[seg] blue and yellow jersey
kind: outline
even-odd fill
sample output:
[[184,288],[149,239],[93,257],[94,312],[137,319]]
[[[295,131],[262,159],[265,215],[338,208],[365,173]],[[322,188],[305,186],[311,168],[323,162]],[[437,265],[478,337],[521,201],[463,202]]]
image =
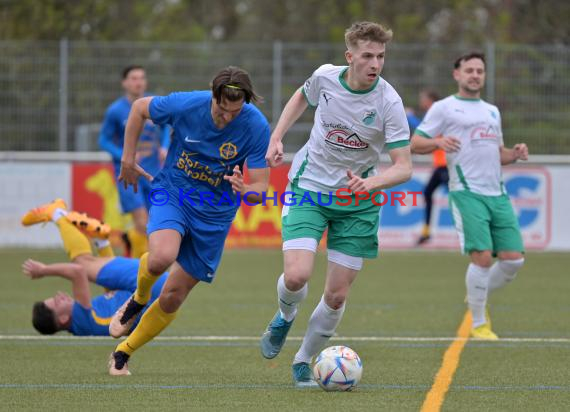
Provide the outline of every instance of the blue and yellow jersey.
[[111,291],[96,297],[91,302],[91,308],[85,308],[76,301],[73,306],[71,324],[69,330],[73,335],[80,336],[109,336],[109,325],[113,315],[133,293],[126,291]]
[[[107,110],[105,116],[99,136],[99,144],[101,148],[111,154],[116,173],[118,174],[120,170],[120,163],[124,142],[125,129],[132,104],[124,95],[111,104]],[[167,148],[170,142],[169,133],[169,129],[166,125],[163,127],[156,126],[152,121],[147,120],[140,136],[137,148],[137,153],[141,157],[140,164],[143,168],[153,176],[160,171],[159,150],[162,147]]]
[[[182,197],[185,205],[194,206],[183,199],[192,198],[199,207],[191,207],[193,213],[205,221],[228,222],[232,221],[239,206],[230,183],[222,178],[231,173],[235,165],[239,165],[241,170],[246,162],[249,169],[267,168],[265,157],[269,142],[270,128],[266,118],[253,104],[245,104],[238,116],[222,129],[217,128],[211,116],[212,93],[208,91],[194,91],[192,92],[178,92],[152,99],[149,110],[153,122],[160,125],[169,124],[173,130],[172,141],[164,167],[153,182],[153,189],[161,188],[167,190],[170,195],[180,199],[181,193],[188,197]],[[208,193],[211,201],[201,202],[200,193]]]
[[[109,336],[109,323],[113,315],[134,292],[136,288],[139,259],[116,257],[107,263],[100,271],[96,280],[96,284],[111,290],[111,291],[92,299],[90,308],[85,308],[75,301],[72,309],[71,324],[68,332],[78,336]],[[168,273],[164,273],[153,285],[151,299],[141,314],[145,311],[152,302],[157,299],[167,278]]]

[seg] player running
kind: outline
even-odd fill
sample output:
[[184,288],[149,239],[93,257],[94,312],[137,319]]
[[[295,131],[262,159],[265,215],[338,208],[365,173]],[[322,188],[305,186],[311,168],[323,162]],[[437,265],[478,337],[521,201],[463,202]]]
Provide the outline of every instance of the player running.
[[[142,66],[133,65],[125,68],[122,73],[122,86],[126,94],[113,102],[107,109],[99,137],[100,148],[111,154],[116,177],[119,176],[126,124],[133,103],[136,99],[144,97],[147,86],[146,73]],[[122,185],[117,185],[122,213],[132,213],[134,227],[127,232],[127,236],[131,245],[131,256],[137,258],[147,251],[146,229],[148,218],[150,183],[146,178],[140,178],[139,183],[140,191],[134,192],[132,188],[126,188]],[[159,127],[148,119],[142,128],[136,154],[137,161],[150,175],[154,176],[159,172],[161,165],[165,160],[170,140],[169,134],[170,130],[169,126]]]
[[[269,170],[264,157],[268,146],[270,129],[267,121],[260,111],[249,102],[258,100],[247,72],[234,66],[220,71],[213,79],[211,91],[178,92],[162,97],[147,97],[137,100],[133,105],[126,129],[120,179],[126,186],[133,185],[136,192],[139,177],[149,175],[135,160],[136,141],[147,118],[160,125],[171,124],[174,130],[173,139],[164,168],[153,181],[152,189],[159,203],[151,207],[149,218],[149,252],[143,255],[139,269],[137,288],[132,298],[117,313],[109,326],[113,335],[124,334],[150,299],[152,286],[161,274],[170,267],[170,275],[158,300],[152,304],[130,336],[117,346],[110,359],[109,374],[114,375],[128,375],[127,361],[133,352],[151,340],[172,322],[179,308],[191,290],[201,281],[208,283],[213,281],[223,250],[224,242],[239,206],[238,195],[253,191],[259,194],[249,196],[248,201],[260,202],[269,185]],[[250,183],[245,185],[241,170],[247,162]]]
[[[31,210],[22,219],[22,224],[26,226],[53,221],[59,229],[64,246],[72,263],[45,264],[31,259],[26,260],[22,266],[24,274],[32,279],[54,276],[71,281],[73,297],[63,292],[59,292],[52,297],[34,304],[32,316],[32,324],[41,334],[53,334],[63,329],[74,335],[83,336],[94,335],[109,336],[109,324],[113,315],[131,296],[136,287],[136,283],[139,260],[114,256],[107,238],[111,229],[97,220],[76,212],[68,211],[63,200],[58,200]],[[164,274],[153,286],[151,301],[157,298],[168,274]],[[89,281],[107,289],[106,293],[92,298],[89,285]],[[99,257],[92,255],[91,244],[85,234],[93,238],[99,252]]]
[[[325,230],[328,229],[328,266],[323,297],[311,316],[303,342],[293,361],[292,370],[294,382],[299,386],[315,385],[310,368],[311,359],[324,347],[337,328],[345,309],[345,303],[351,284],[363,266],[363,258],[376,258],[378,250],[379,207],[369,200],[356,205],[354,193],[350,206],[339,207],[334,199],[328,207],[317,199],[329,199],[327,194],[341,188],[367,194],[405,182],[411,177],[412,167],[409,142],[410,134],[401,98],[390,84],[380,77],[384,62],[386,44],[392,39],[392,32],[375,23],[362,22],[353,24],[345,33],[347,66],[334,66],[329,64],[321,66],[289,100],[272,135],[266,157],[271,167],[280,164],[283,158],[283,137],[308,106],[317,107],[309,140],[296,155],[289,173],[290,191],[296,192],[289,206],[284,206],[282,217],[283,229],[284,273],[278,278],[277,289],[279,309],[261,339],[261,350],[264,358],[274,358],[280,351],[297,313],[298,304],[307,297],[308,281],[312,274],[317,246]],[[385,144],[393,164],[379,174],[377,168]],[[308,194],[314,200],[314,204],[298,201]]]
[[[412,149],[415,153],[426,154],[440,148],[447,152],[447,165],[449,172],[449,200],[462,251],[470,256],[471,262],[468,267],[466,275],[467,301],[473,320],[472,337],[490,340],[499,339],[492,330],[486,309],[488,293],[512,281],[523,264],[524,247],[518,222],[502,181],[501,166],[528,159],[528,147],[522,143],[514,145],[512,149],[505,149],[499,108],[479,98],[485,82],[485,56],[479,53],[470,53],[458,58],[454,65],[453,76],[458,85],[458,93],[433,104],[412,138]],[[493,256],[498,256],[498,261],[493,264]]]

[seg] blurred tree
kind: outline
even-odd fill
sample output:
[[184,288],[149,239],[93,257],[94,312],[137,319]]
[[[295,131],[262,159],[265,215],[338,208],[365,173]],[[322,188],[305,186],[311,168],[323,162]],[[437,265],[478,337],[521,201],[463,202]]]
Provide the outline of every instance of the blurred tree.
[[309,42],[341,41],[345,28],[356,20],[379,21],[394,29],[396,42],[422,42],[473,44],[489,40],[505,43],[570,44],[570,2],[552,0],[434,0],[425,3],[414,0],[400,0],[396,2],[385,0],[284,0],[278,1],[256,0],[82,0],[0,0],[0,39],[55,40],[64,37],[71,39],[114,40],[195,41],[205,40],[264,41],[280,40]]

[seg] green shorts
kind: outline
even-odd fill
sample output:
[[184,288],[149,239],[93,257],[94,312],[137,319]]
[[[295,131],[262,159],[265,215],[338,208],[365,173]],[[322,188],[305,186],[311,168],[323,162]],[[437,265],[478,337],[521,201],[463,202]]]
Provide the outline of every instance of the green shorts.
[[[287,191],[294,193],[284,206],[282,214],[282,235],[283,241],[301,238],[312,238],[319,242],[325,230],[328,229],[327,242],[327,247],[332,250],[338,251],[350,256],[366,258],[376,258],[378,253],[378,239],[379,213],[380,207],[369,200],[363,201],[357,206],[353,196],[352,202],[347,206],[336,204],[340,202],[346,204],[349,200],[325,193],[318,193],[299,188],[295,184],[288,186]],[[381,202],[378,196],[377,203]]]
[[455,226],[458,233],[462,250],[465,255],[475,251],[491,250],[495,255],[500,251],[525,252],[517,218],[514,212],[508,195],[492,196],[487,196],[467,191],[451,191],[449,195],[450,205]]

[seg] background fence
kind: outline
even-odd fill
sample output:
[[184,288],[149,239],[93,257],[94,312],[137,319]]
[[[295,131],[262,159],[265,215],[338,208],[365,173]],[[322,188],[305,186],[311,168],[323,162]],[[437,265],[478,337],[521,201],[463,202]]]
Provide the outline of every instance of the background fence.
[[[345,64],[343,45],[295,43],[172,43],[63,41],[57,42],[0,41],[0,150],[45,150],[82,151],[97,150],[97,135],[106,107],[121,94],[120,75],[121,69],[130,64],[141,64],[146,66],[150,92],[163,95],[175,90],[205,89],[216,71],[229,64],[241,66],[250,72],[256,87],[266,102],[260,106],[270,121],[275,122],[288,98],[318,66],[325,63]],[[484,97],[501,108],[506,145],[525,140],[533,153],[550,154],[570,154],[570,47],[557,46],[498,45],[490,43],[481,48],[487,55],[487,84]],[[452,61],[467,50],[457,46],[442,46],[426,44],[396,44],[389,45],[383,76],[400,92],[406,106],[416,106],[418,90],[425,87],[435,88],[443,95],[454,93],[457,87],[451,76]],[[286,151],[296,151],[307,138],[313,112],[307,111],[286,141]]]

